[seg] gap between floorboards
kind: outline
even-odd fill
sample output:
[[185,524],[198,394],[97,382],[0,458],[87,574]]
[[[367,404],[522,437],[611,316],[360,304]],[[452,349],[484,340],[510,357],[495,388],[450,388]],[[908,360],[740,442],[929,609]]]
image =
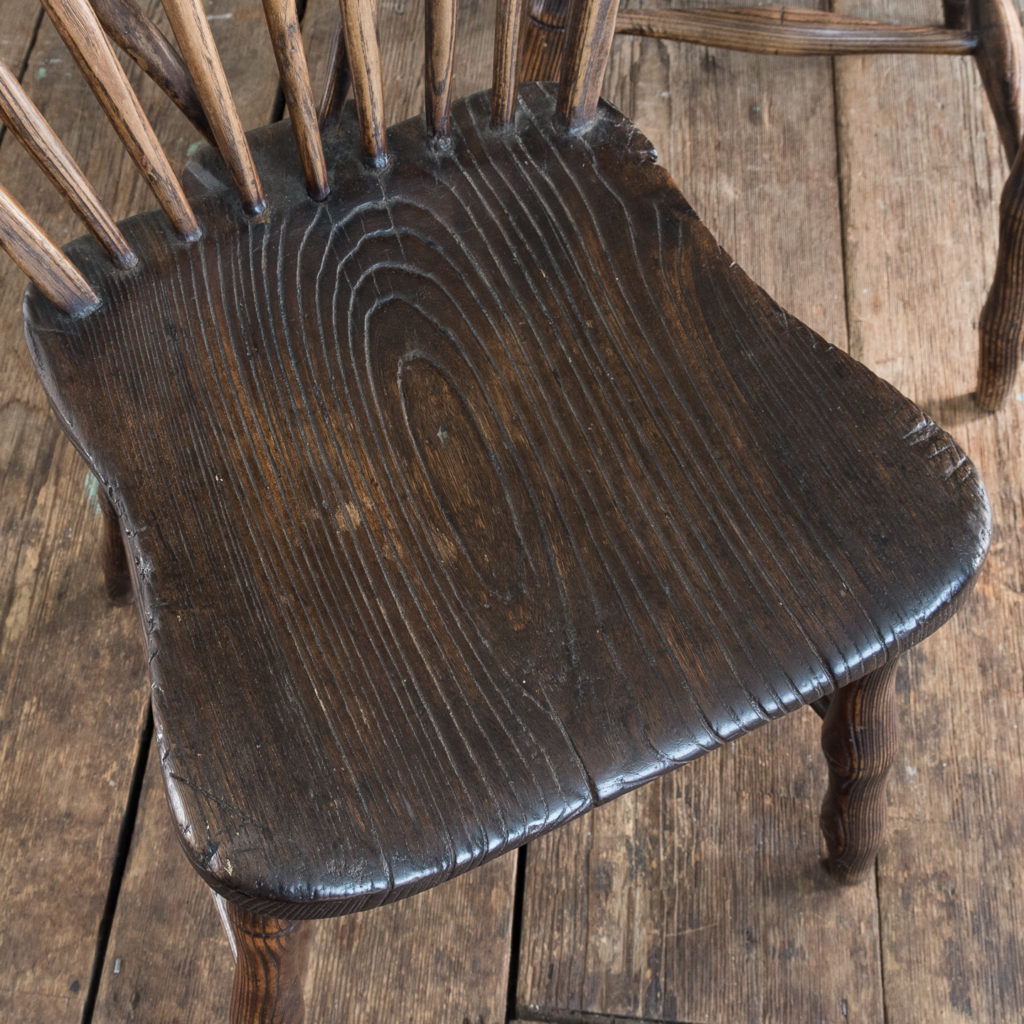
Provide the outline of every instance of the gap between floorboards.
[[672,1022],[661,1020],[628,1016],[589,1013],[567,1010],[544,1010],[532,1008],[522,1008],[517,1018],[509,1020],[508,1024],[688,1024],[682,1021]]

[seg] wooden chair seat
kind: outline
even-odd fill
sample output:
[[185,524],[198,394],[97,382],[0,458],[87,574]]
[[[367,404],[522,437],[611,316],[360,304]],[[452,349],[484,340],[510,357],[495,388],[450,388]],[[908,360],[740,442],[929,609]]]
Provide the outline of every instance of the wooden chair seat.
[[188,245],[155,213],[121,225],[140,263],[117,268],[87,239],[70,250],[104,302],[90,316],[70,318],[33,290],[26,304],[29,344],[54,407],[118,510],[130,553],[150,649],[158,741],[177,828],[192,862],[215,889],[256,912],[291,918],[344,913],[408,895],[471,867],[728,740],[868,674],[932,630],[955,609],[981,563],[988,537],[986,498],[973,467],[953,441],[906,398],[776,306],[723,252],[657,164],[649,141],[609,106],[585,135],[552,128],[553,88],[523,87],[516,133],[492,129],[486,94],[455,103],[451,148],[435,146],[417,119],[389,130],[390,164],[377,170],[364,163],[353,114],[325,142],[333,189],[325,203],[307,197],[287,125],[256,132],[253,146],[270,201],[263,217],[247,217],[208,161],[191,176],[202,240]]

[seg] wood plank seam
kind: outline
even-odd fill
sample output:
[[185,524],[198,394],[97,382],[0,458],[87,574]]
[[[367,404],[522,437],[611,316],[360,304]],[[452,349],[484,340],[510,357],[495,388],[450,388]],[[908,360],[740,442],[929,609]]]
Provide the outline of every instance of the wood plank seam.
[[138,740],[129,789],[122,815],[103,912],[98,927],[93,965],[82,1010],[82,1021],[91,1021],[104,971],[110,938],[129,855],[134,837],[154,728],[152,709],[147,709]]

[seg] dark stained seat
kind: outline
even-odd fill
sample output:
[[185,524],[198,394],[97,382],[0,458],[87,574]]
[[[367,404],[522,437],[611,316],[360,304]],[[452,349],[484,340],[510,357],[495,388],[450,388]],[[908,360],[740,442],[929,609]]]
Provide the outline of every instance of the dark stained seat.
[[[581,0],[571,24],[562,84],[515,87],[523,4],[504,0],[497,25],[495,89],[450,105],[455,8],[446,0],[427,5],[427,116],[385,130],[372,0],[344,0],[341,21],[356,103],[339,116],[340,73],[318,127],[289,0],[264,3],[299,144],[285,125],[242,135],[199,0],[166,0],[185,59],[153,56],[181,106],[220,146],[195,163],[180,189],[84,0],[45,0],[146,173],[164,209],[113,226],[75,176],[37,114],[0,75],[0,108],[81,209],[96,235],[59,252],[0,189],[0,241],[35,278],[24,307],[29,348],[59,419],[103,486],[146,629],[161,763],[181,842],[199,873],[223,898],[238,957],[231,1021],[300,1021],[307,918],[352,912],[412,894],[474,866],[783,714],[811,703],[822,714],[830,783],[821,817],[833,876],[848,883],[871,867],[885,819],[884,780],[893,756],[892,687],[898,655],[939,626],[968,593],[989,545],[989,510],[982,485],[962,450],[909,400],[785,313],[722,251],[660,167],[648,139],[597,96],[615,25],[609,0]],[[128,21],[130,45],[156,32],[137,11],[104,5]]]
[[188,246],[154,213],[122,225],[140,266],[117,270],[86,242],[73,255],[106,300],[99,312],[73,321],[34,293],[26,306],[32,351],[56,407],[123,519],[148,634],[159,743],[172,806],[190,859],[216,890],[254,910],[279,916],[335,915],[384,902],[433,885],[780,715],[873,672],[937,626],[958,604],[986,552],[987,505],[975,471],[955,443],[887,384],[784,313],[725,255],[656,163],[650,142],[607,105],[585,137],[553,128],[554,89],[524,87],[516,134],[492,130],[486,94],[455,104],[452,149],[434,154],[419,120],[392,129],[389,168],[367,170],[347,123],[328,144],[332,197],[320,204],[306,196],[287,126],[264,132],[255,149],[268,189],[269,213],[255,222],[240,211],[229,186],[195,203],[204,239]]

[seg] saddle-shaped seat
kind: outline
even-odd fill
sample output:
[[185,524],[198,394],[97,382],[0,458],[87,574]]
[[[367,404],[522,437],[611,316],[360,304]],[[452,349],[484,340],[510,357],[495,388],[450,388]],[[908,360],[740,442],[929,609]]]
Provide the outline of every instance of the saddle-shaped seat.
[[644,135],[606,104],[583,134],[558,124],[552,86],[523,87],[514,131],[492,127],[487,94],[454,104],[450,145],[437,145],[418,119],[390,129],[386,167],[365,163],[353,111],[324,139],[332,191],[323,203],[308,198],[287,125],[262,130],[251,138],[269,201],[262,217],[245,216],[213,156],[193,169],[189,183],[203,238],[186,243],[154,212],[121,225],[139,264],[118,268],[88,239],[68,250],[103,302],[89,316],[66,316],[34,289],[25,303],[29,345],[54,408],[114,505],[123,525],[149,644],[157,734],[172,807],[187,855],[213,888],[250,911],[289,918],[345,913],[408,895],[467,869],[778,716],[880,671],[955,610],[978,570],[988,542],[987,500],[974,469],[955,443],[905,397],[783,311],[723,252],[666,175]]

